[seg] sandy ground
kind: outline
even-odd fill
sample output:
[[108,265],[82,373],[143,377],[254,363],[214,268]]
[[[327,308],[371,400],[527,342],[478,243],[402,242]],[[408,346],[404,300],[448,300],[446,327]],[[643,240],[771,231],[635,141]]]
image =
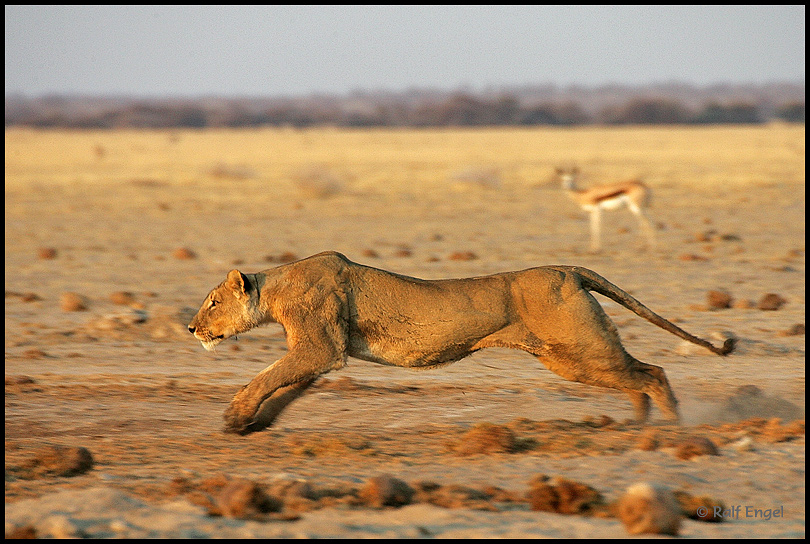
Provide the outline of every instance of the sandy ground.
[[[805,533],[805,335],[795,327],[805,323],[805,185],[765,183],[693,189],[672,183],[659,186],[653,210],[660,248],[646,252],[632,218],[624,211],[605,216],[605,251],[587,253],[587,221],[560,192],[549,188],[482,188],[427,192],[343,191],[325,198],[309,198],[290,191],[270,192],[256,180],[219,180],[181,184],[136,181],[114,184],[5,185],[5,404],[6,530],[29,530],[40,536],[156,537],[626,537],[618,519],[532,511],[524,496],[537,475],[563,477],[591,486],[613,502],[634,482],[651,481],[744,508],[721,524],[686,520],[680,534],[693,538],[803,537]],[[288,253],[301,258],[327,249],[339,250],[356,261],[422,278],[461,277],[547,264],[579,264],[594,269],[632,293],[656,311],[699,336],[730,330],[740,338],[738,351],[725,359],[681,345],[681,341],[606,300],[604,306],[617,323],[628,351],[641,360],[663,366],[681,403],[685,425],[640,427],[624,422],[632,413],[625,395],[564,381],[525,353],[489,349],[444,369],[419,373],[351,360],[345,369],[327,376],[287,410],[270,430],[243,437],[221,433],[222,414],[235,390],[286,351],[282,330],[275,326],[254,330],[208,354],[184,328],[206,294],[234,267],[250,273],[273,266]],[[282,480],[306,481],[322,497],[263,520],[211,516],[199,490],[216,478],[242,478],[268,486]],[[501,489],[511,501],[490,492],[481,503],[459,501],[454,505],[415,501],[403,507],[374,508],[357,502],[357,492],[372,478],[386,473],[415,487],[422,481],[472,490]],[[93,455],[93,469],[72,478],[25,471],[48,444],[85,448]],[[467,432],[483,422],[511,430],[520,446],[508,451],[459,452]],[[708,437],[720,453],[679,460],[670,446],[689,436]],[[732,309],[706,310],[707,292],[726,289],[735,300]],[[788,302],[773,312],[755,308],[766,293],[776,293]],[[60,301],[66,292],[78,293],[85,310],[64,311]],[[756,385],[761,394],[735,403],[740,386]],[[745,506],[778,511],[781,516],[745,515]],[[653,436],[661,445],[649,451],[638,446]]]

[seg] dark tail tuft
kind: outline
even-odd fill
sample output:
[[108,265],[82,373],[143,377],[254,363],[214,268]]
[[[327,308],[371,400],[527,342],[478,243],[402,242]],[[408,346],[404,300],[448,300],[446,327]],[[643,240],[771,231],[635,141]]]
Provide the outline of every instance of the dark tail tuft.
[[737,339],[733,337],[725,340],[724,345],[715,352],[720,355],[725,356],[729,354],[736,348]]

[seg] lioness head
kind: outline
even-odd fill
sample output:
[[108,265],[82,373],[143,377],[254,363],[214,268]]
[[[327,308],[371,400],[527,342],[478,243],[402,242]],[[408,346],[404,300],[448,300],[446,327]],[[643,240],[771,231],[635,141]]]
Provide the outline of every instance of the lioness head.
[[230,270],[226,280],[209,293],[198,312],[188,325],[188,329],[201,343],[206,350],[211,350],[222,341],[230,337],[247,331],[254,327],[258,324],[258,293],[256,284],[252,285],[246,276],[237,270]]

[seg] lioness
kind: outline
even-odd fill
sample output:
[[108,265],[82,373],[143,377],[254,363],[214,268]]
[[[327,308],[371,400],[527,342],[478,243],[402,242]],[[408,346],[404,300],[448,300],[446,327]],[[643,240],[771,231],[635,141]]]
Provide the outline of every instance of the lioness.
[[567,379],[593,385],[618,389],[629,393],[638,421],[647,420],[651,397],[669,419],[678,420],[677,402],[662,368],[638,361],[624,350],[616,328],[589,290],[600,293],[671,333],[724,356],[735,347],[731,338],[720,348],[685,331],[649,310],[633,297],[589,269],[573,266],[549,266],[464,279],[421,280],[354,263],[338,252],[325,252],[251,275],[231,269],[225,281],[211,291],[187,328],[209,351],[225,339],[269,322],[281,323],[285,330],[289,353],[262,371],[236,394],[225,413],[226,431],[245,434],[268,427],[281,411],[321,375],[344,366],[348,356],[379,363],[412,368],[433,368],[455,362],[485,347],[506,347],[524,350],[538,357],[550,370]]

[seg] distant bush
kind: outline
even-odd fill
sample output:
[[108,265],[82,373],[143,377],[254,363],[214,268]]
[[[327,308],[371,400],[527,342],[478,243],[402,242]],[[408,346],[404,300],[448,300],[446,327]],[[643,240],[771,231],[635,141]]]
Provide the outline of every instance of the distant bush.
[[573,126],[597,123],[610,125],[703,124],[756,124],[775,118],[791,122],[804,123],[804,101],[794,101],[772,109],[775,100],[763,95],[757,100],[762,104],[712,100],[694,111],[676,99],[639,97],[628,92],[625,102],[617,102],[613,97],[594,114],[573,100],[566,100],[564,94],[543,100],[526,95],[521,101],[518,94],[504,93],[492,96],[479,96],[466,92],[443,93],[437,92],[418,96],[360,95],[344,99],[326,96],[297,99],[151,99],[78,99],[51,97],[29,100],[22,97],[6,97],[5,127],[18,125],[49,128],[174,128],[289,126],[299,128],[327,125],[349,127],[544,126]]
[[600,116],[602,121],[607,124],[680,124],[687,123],[690,118],[690,111],[679,102],[667,99],[655,99],[637,98],[631,100],[622,106],[603,109]]
[[803,103],[793,103],[787,104],[777,109],[775,113],[775,117],[788,122],[803,123],[805,122],[805,104]]
[[697,124],[755,124],[763,122],[758,108],[752,104],[746,104],[740,103],[727,105],[723,105],[716,103],[710,103],[703,108],[703,110],[694,117],[693,122]]

